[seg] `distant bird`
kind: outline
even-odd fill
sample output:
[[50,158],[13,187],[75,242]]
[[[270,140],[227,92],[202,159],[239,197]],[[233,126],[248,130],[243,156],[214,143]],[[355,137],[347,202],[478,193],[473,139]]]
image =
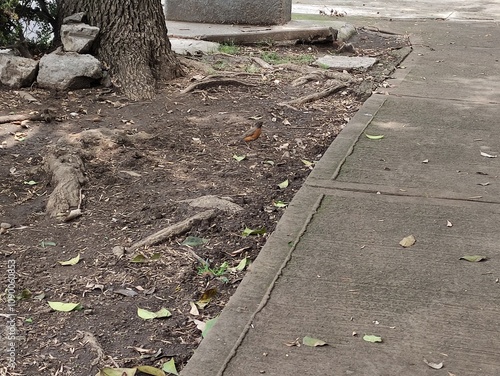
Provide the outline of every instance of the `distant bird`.
[[263,122],[259,120],[252,129],[248,130],[242,137],[245,142],[250,142],[255,140],[259,138],[262,132],[262,128]]

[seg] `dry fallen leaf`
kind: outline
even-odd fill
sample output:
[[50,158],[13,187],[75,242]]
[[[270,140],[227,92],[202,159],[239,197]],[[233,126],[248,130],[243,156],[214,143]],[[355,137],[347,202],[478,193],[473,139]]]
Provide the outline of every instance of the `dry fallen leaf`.
[[460,260],[464,260],[470,262],[478,262],[487,260],[487,258],[486,256],[474,255],[468,255],[460,257]]
[[412,246],[415,244],[416,240],[414,236],[413,235],[409,235],[401,240],[399,244],[403,247],[407,248]]
[[482,157],[483,156],[489,158],[496,158],[499,156],[495,155],[489,154],[481,151],[480,153]]
[[430,367],[434,369],[439,369],[443,368],[443,362],[437,363],[427,361],[424,357],[423,361]]
[[300,338],[297,338],[293,341],[292,341],[284,343],[286,346],[291,347],[296,347],[294,346],[300,347]]

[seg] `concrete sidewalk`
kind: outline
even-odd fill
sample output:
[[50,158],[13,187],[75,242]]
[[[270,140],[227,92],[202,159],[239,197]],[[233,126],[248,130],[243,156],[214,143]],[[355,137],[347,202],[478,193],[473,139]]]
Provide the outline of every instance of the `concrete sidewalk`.
[[[354,19],[357,26],[373,26],[411,34],[415,50],[397,72],[389,95],[373,95],[336,139],[293,200],[271,237],[214,326],[181,374],[185,376],[300,375],[454,375],[459,376],[500,375],[500,158],[487,157],[500,155],[500,27],[497,22],[418,20],[392,20]],[[308,335],[328,342],[325,347],[286,346]],[[476,264],[459,259],[466,255],[482,255],[489,259]],[[409,234],[417,239],[411,248],[402,248],[398,243]],[[381,344],[363,341],[365,333],[381,336]],[[444,364],[441,369],[430,368],[423,360]],[[385,136],[380,140],[369,140],[364,133]]]

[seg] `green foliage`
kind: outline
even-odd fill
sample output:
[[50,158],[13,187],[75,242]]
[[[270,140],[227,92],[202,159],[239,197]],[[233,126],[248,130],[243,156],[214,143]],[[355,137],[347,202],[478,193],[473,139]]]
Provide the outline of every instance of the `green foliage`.
[[22,54],[26,54],[27,52],[36,53],[43,51],[49,48],[57,22],[57,0],[0,0],[0,47],[17,48]]
[[219,45],[219,52],[225,53],[226,54],[235,55],[239,53],[241,48],[233,43],[224,43]]
[[292,62],[298,64],[310,64],[316,59],[314,55],[310,54],[288,55],[280,55],[273,51],[264,51],[261,56],[263,60],[270,64],[280,64]]
[[223,276],[221,275],[225,274],[228,268],[229,264],[225,262],[220,265],[220,266],[212,268],[207,264],[203,264],[205,265],[199,267],[198,270],[198,274],[202,275],[203,274],[211,274],[216,277]]

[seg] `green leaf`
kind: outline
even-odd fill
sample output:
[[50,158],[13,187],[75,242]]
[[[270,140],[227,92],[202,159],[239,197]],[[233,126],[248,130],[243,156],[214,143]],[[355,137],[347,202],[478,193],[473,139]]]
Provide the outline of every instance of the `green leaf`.
[[138,307],[137,312],[138,316],[144,320],[148,320],[158,318],[163,318],[170,317],[171,315],[170,311],[169,311],[165,308],[161,308],[158,312],[154,312],[144,309]]
[[40,301],[44,299],[45,297],[45,292],[44,294],[43,292],[33,297],[33,300],[37,300]]
[[382,342],[382,338],[378,336],[374,335],[367,335],[366,333],[363,337],[363,340],[369,342],[373,343]]
[[155,313],[158,319],[159,318],[166,318],[171,316],[172,315],[170,311],[169,310],[165,308],[161,308],[160,310]]
[[147,259],[145,255],[139,253],[130,260],[130,262],[135,263],[143,263],[147,261]]
[[235,267],[236,271],[243,271],[247,265],[249,260],[246,256],[245,258],[241,260],[237,266]]
[[247,265],[248,263],[248,258],[246,257],[242,259],[236,267],[229,268],[230,272],[235,273],[239,271],[243,271]]
[[40,246],[43,248],[50,246],[56,246],[57,244],[55,242],[51,241],[46,241],[42,240],[40,243]]
[[303,159],[301,161],[303,162],[305,166],[309,167],[314,165],[314,162],[311,162],[307,160]]
[[29,180],[31,181],[24,181],[24,184],[27,185],[33,186],[34,185],[35,185],[39,183],[33,180]]
[[64,266],[71,265],[71,266],[77,264],[80,260],[80,254],[77,255],[77,256],[67,261],[58,261],[59,264]]
[[162,370],[166,372],[174,375],[178,375],[178,372],[175,365],[174,358],[171,358],[168,362],[164,363],[162,367]]
[[247,227],[243,230],[242,235],[244,237],[246,237],[252,235],[262,235],[266,233],[266,232],[265,228],[257,229],[251,229]]
[[57,302],[53,302],[49,301],[48,303],[51,308],[56,311],[65,312],[69,312],[75,310],[81,309],[80,303],[71,303]]
[[286,180],[282,182],[279,185],[278,183],[278,187],[281,189],[284,189],[288,187],[289,186],[289,182],[287,178]]
[[205,322],[205,327],[203,331],[202,332],[202,338],[205,338],[208,333],[212,328],[214,326],[218,319],[218,316]]
[[460,257],[460,260],[463,260],[471,262],[475,262],[486,261],[488,258],[486,256],[474,255],[468,255]]
[[166,374],[161,370],[157,368],[150,366],[142,365],[144,366],[138,366],[137,369],[139,371],[143,373],[144,373],[155,376],[166,376]]
[[27,323],[31,323],[29,324],[33,323],[33,319],[30,317],[31,318],[26,318],[25,321]]
[[155,253],[151,256],[150,260],[154,260],[153,261],[157,260],[161,258],[161,253]]
[[274,203],[273,201],[273,205],[276,207],[281,208],[287,207],[286,206],[289,204],[282,201],[276,201]]
[[194,247],[206,244],[210,240],[206,239],[192,236],[189,236],[180,244],[192,247]]
[[135,368],[104,368],[95,376],[134,376],[136,373],[137,369]]
[[32,296],[32,294],[30,290],[28,289],[24,289],[17,295],[17,299],[20,300],[30,299]]
[[233,155],[233,159],[234,159],[239,162],[245,159],[246,157],[246,155],[239,156],[235,154]]
[[373,140],[378,140],[384,138],[384,135],[370,135],[365,133],[365,136],[370,139]]
[[323,346],[327,345],[327,343],[321,340],[307,336],[306,335],[303,339],[303,344],[306,346],[312,347]]

